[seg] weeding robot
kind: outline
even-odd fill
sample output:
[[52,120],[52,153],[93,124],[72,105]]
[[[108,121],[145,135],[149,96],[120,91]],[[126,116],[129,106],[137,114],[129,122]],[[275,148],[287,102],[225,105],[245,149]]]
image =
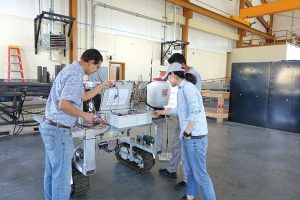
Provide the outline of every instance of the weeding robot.
[[[75,145],[73,160],[72,187],[72,196],[78,196],[84,194],[89,190],[89,176],[96,173],[96,161],[95,163],[96,150],[103,150],[107,152],[115,152],[116,159],[134,170],[141,173],[151,169],[155,164],[155,159],[157,152],[161,147],[158,141],[158,129],[156,124],[152,120],[150,107],[161,108],[168,104],[170,93],[170,87],[169,83],[160,81],[151,83],[147,85],[147,106],[137,106],[136,97],[140,95],[143,89],[138,87],[134,89],[135,83],[131,81],[116,81],[114,87],[103,91],[101,95],[101,102],[99,107],[99,111],[96,111],[97,118],[94,123],[89,123],[80,118],[78,120],[78,125],[71,130]],[[89,111],[95,112],[95,102],[92,100],[87,102]],[[132,133],[134,129],[141,129],[146,127],[146,131],[138,133],[133,136]],[[97,84],[89,82],[85,84],[86,89],[90,89]],[[37,115],[34,120],[41,122],[43,117]],[[105,119],[106,123],[96,123],[100,120]],[[114,148],[109,148],[111,142],[115,143]]]

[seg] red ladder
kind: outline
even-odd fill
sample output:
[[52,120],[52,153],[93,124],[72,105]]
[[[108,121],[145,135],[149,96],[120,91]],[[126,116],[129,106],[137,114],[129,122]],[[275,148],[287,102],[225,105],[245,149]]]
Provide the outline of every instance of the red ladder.
[[[11,72],[20,73],[21,75],[22,82],[26,81],[24,79],[23,67],[21,57],[20,51],[20,47],[15,45],[9,45],[8,48],[8,81],[12,80],[11,79]],[[12,70],[11,64],[12,65],[19,65],[20,70]],[[16,59],[10,59],[13,57],[17,57],[17,62]],[[14,52],[14,53],[12,52],[13,50]]]

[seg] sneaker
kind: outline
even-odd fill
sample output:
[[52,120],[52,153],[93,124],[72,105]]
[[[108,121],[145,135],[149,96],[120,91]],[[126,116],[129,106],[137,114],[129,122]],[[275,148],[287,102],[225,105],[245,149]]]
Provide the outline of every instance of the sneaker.
[[187,200],[187,196],[185,195],[179,200]]
[[171,173],[166,169],[159,169],[159,171],[160,175],[161,175],[171,178],[177,178],[176,172]]
[[175,190],[180,191],[186,190],[186,186],[187,188],[186,184],[187,186],[186,182],[182,181],[178,183],[175,185]]

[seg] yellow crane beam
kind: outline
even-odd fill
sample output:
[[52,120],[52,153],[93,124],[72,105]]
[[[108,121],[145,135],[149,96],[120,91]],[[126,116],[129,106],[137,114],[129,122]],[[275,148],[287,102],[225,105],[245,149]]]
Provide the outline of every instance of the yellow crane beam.
[[255,17],[267,15],[276,13],[288,11],[300,9],[300,0],[281,0],[281,1],[264,4],[247,8],[241,9],[240,12],[240,17],[244,19],[246,18],[250,18]]
[[195,4],[181,0],[165,0],[165,1],[191,10],[197,13],[204,15],[213,19],[224,23],[230,25],[247,31],[265,38],[272,39],[273,39],[273,37],[261,31],[255,29],[245,24],[229,18],[214,12],[207,9],[201,7]]
[[[270,28],[269,24],[266,22],[262,16],[258,16],[256,17],[261,24],[267,29],[265,30],[269,30]],[[253,7],[252,3],[248,0],[246,0],[245,3],[248,8],[251,7]]]

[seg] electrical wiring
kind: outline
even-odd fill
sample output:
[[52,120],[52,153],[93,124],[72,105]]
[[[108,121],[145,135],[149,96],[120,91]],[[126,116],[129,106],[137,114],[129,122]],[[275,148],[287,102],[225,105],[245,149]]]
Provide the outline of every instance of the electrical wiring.
[[99,142],[98,147],[99,151],[101,149],[103,149],[105,152],[110,153],[114,151],[117,151],[119,148],[119,142],[117,139],[117,143],[115,147],[116,148],[110,149],[108,147],[108,141],[106,142],[100,143]]
[[22,109],[22,113],[23,112],[30,114],[41,114],[45,112],[44,110],[42,111],[37,112],[33,112]]
[[79,143],[75,145],[74,144],[74,149],[76,149],[81,143],[82,145],[83,140],[82,138]]
[[103,135],[108,132],[111,128],[111,125],[106,123],[102,123],[106,126],[108,126],[108,129],[107,127],[105,131],[98,134],[95,136]]
[[[25,122],[24,117],[24,113],[29,114],[40,114],[44,112],[44,111],[37,112],[33,112],[26,110],[23,109],[23,105],[26,97],[26,93],[24,93],[22,94],[17,107],[8,105],[1,102],[0,103],[0,112],[2,112],[0,116],[0,119],[4,121],[8,124],[10,125],[14,125],[13,132],[14,135],[17,135],[21,133],[24,127],[31,127],[40,125],[37,123],[29,122]],[[5,115],[6,115],[6,117],[2,116]],[[20,119],[21,117],[21,121]]]
[[[95,140],[97,136],[98,136],[102,135],[106,133],[110,130],[111,126],[111,125],[103,123],[103,125],[108,126],[105,131],[95,135],[95,137],[87,139],[86,138],[88,128],[78,125],[76,126],[79,128],[84,129],[84,135],[83,137],[78,144],[74,145],[74,149],[76,149],[78,146],[82,144],[84,140]],[[108,143],[100,145],[100,142],[97,146],[98,149],[102,149],[106,152],[110,153],[110,152],[114,151],[119,148],[118,141],[117,144],[115,148],[113,149],[108,149]]]
[[[104,132],[99,132],[101,133],[94,135],[97,136],[102,135],[106,133],[111,129],[111,125],[106,123],[100,123],[106,126],[100,126],[96,127],[101,129],[101,130],[105,127],[109,127],[107,128],[106,128]],[[84,138],[86,135],[86,131],[90,128],[82,126],[77,124],[76,127],[81,128],[79,129],[84,129],[85,133],[85,134]]]
[[[2,114],[0,118],[9,124],[14,125],[13,132],[14,135],[16,135],[20,134],[23,129],[23,127],[18,124],[24,122],[24,117],[21,110],[20,112],[20,107],[22,107],[23,103],[20,102],[26,100],[24,99],[26,98],[21,98],[18,108],[19,109],[15,109],[14,107],[6,105],[6,104],[1,103],[2,107],[0,107],[0,109],[7,117],[11,119],[11,121],[7,120]],[[22,121],[19,121],[20,116],[22,117]],[[8,110],[9,108],[10,110],[10,111]],[[4,105],[4,109],[3,107]]]
[[[14,123],[13,135],[18,135],[22,132],[23,128],[23,126],[21,126],[17,123],[19,123],[19,121],[16,121],[15,125]],[[22,119],[23,125],[24,123],[24,117],[22,113],[21,112]],[[19,128],[18,127],[17,132],[16,129],[17,125]]]
[[[39,126],[39,124],[37,121],[36,123],[34,122],[26,122],[20,126],[26,127],[30,127]],[[32,123],[34,124],[26,124],[28,123]]]
[[119,101],[120,101],[119,94],[119,89],[117,85],[115,85],[115,87],[117,91],[117,93],[114,97],[113,102],[111,102],[110,108],[110,112],[114,112],[112,111],[112,107],[115,103],[116,98],[117,100],[116,108],[114,109],[118,109]]
[[[34,112],[28,111],[23,109],[23,104],[21,108],[22,112],[23,112],[31,114],[40,114],[44,112],[45,111]],[[1,107],[0,108],[0,112],[1,110],[1,109],[3,107],[15,110],[15,107],[14,106],[10,106],[1,102],[0,101],[0,105],[1,105],[3,106]]]
[[1,113],[0,115],[0,119],[2,119],[4,121],[8,123],[10,123],[12,122],[8,120],[4,117],[2,116],[4,115],[1,115],[6,113]]
[[138,106],[140,102],[136,103],[130,110],[134,110],[132,109]]

